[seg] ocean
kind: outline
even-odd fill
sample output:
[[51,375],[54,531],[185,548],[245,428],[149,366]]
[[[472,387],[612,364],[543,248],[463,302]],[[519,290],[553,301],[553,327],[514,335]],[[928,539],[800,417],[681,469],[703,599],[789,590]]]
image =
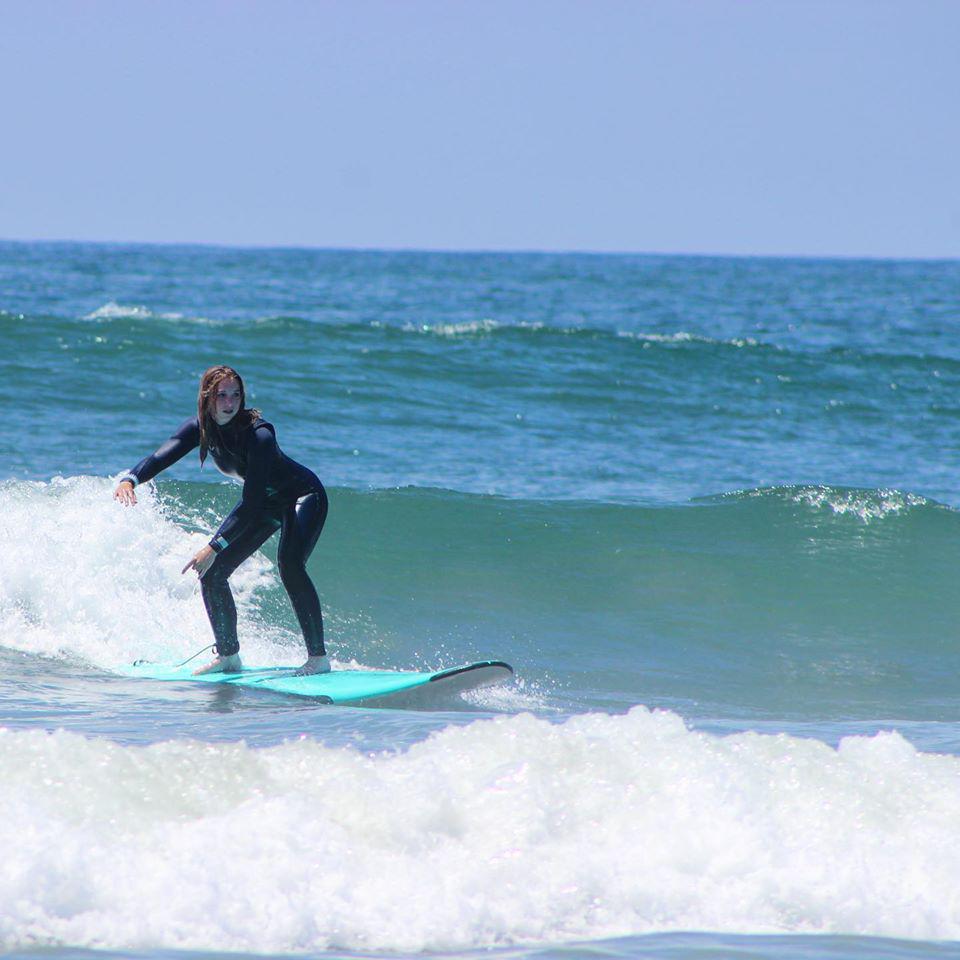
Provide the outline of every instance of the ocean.
[[[221,956],[475,960],[960,958],[960,263],[617,255],[390,252],[0,242],[0,890],[0,953],[56,960],[206,960]],[[514,665],[513,682],[410,708],[333,707],[266,691],[132,680],[119,671],[134,659],[182,660],[212,642],[195,577],[179,571],[237,500],[241,489],[191,455],[144,488],[131,509],[111,499],[116,480],[195,411],[198,376],[215,362],[236,366],[286,452],[318,473],[330,493],[330,518],[308,566],[323,601],[328,647],[336,666],[431,669],[496,658]],[[234,575],[246,662],[299,663],[303,644],[276,570],[275,538]]]

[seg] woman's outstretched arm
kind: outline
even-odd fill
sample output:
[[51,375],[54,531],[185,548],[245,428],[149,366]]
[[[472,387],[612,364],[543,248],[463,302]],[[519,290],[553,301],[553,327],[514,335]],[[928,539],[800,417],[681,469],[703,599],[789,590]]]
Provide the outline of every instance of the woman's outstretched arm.
[[175,433],[152,454],[146,457],[121,478],[114,493],[114,498],[127,505],[136,504],[135,486],[148,481],[173,464],[199,445],[199,426],[196,416],[183,422]]

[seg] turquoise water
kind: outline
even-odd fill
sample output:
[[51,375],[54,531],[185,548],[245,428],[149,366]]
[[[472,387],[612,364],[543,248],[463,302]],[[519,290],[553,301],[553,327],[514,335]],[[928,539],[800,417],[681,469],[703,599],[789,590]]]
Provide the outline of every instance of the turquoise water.
[[[960,714],[956,574],[960,564],[958,264],[621,256],[391,253],[3,243],[0,254],[0,578],[0,841],[10,857],[0,876],[0,950],[69,956],[276,956],[731,957],[810,958],[960,956]],[[515,665],[514,683],[412,710],[331,708],[255,691],[153,685],[118,674],[133,658],[183,659],[210,641],[196,583],[179,570],[236,500],[240,490],[188,456],[125,510],[110,499],[115,480],[193,411],[198,374],[217,361],[237,366],[287,452],[317,471],[330,491],[330,519],[309,567],[322,595],[332,659],[340,665],[429,670],[494,657]],[[270,545],[236,573],[242,652],[251,662],[295,662],[303,651]]]

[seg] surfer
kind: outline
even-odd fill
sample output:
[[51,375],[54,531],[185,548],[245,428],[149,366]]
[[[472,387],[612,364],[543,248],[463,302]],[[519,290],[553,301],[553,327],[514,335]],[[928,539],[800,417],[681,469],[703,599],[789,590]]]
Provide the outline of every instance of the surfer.
[[244,385],[240,376],[232,367],[220,365],[207,369],[200,380],[197,416],[186,420],[156,452],[143,459],[119,481],[113,497],[125,505],[136,505],[135,486],[147,482],[199,446],[201,468],[209,451],[220,472],[243,481],[242,499],[226,517],[209,543],[200,549],[181,571],[195,570],[200,580],[202,595],[215,639],[216,658],[194,674],[241,671],[237,632],[237,612],[228,581],[231,573],[279,529],[278,568],[303,633],[308,655],[297,675],[327,673],[331,668],[325,651],[321,609],[317,592],[305,568],[326,519],[328,502],[324,486],[313,472],[285,455],[278,446],[273,425],[263,420],[258,410],[246,408]]

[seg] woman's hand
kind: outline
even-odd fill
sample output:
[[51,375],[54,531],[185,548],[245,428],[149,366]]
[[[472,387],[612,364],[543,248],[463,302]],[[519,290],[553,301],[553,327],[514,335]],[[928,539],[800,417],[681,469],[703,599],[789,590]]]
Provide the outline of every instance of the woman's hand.
[[194,568],[197,572],[198,578],[202,578],[212,565],[216,557],[216,553],[211,546],[207,545],[198,551],[186,566],[181,570],[184,575],[189,569]]
[[116,500],[120,501],[123,505],[128,506],[136,505],[137,499],[134,490],[134,485],[128,480],[124,480],[119,483],[115,490],[113,495]]

